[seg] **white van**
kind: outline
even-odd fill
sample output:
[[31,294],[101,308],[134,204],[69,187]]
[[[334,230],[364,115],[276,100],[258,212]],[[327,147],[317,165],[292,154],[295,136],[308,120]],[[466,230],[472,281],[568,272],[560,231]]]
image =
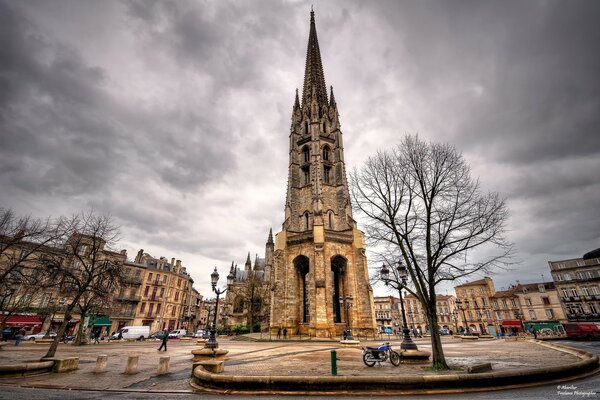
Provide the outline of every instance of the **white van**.
[[110,338],[115,339],[125,339],[144,340],[149,338],[150,334],[150,326],[125,326],[116,333]]
[[184,337],[187,333],[187,330],[185,329],[178,329],[170,332],[168,336],[170,337],[168,338],[180,338]]

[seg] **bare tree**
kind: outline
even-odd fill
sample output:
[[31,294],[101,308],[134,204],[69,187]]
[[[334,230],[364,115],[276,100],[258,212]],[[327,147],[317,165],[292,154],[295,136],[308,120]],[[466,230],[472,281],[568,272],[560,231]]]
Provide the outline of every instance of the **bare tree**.
[[42,220],[29,217],[17,217],[12,210],[0,209],[0,308],[3,312],[0,318],[0,331],[4,328],[7,320],[13,315],[18,312],[32,311],[32,305],[40,290],[55,284],[53,271],[44,265],[44,254],[48,252],[51,245],[61,238],[61,234],[54,229],[54,225],[48,220]]
[[[110,217],[96,215],[91,212],[87,214],[73,216],[69,218],[61,218],[57,224],[57,229],[65,233],[68,238],[60,252],[47,262],[56,270],[60,280],[60,290],[68,300],[66,306],[64,317],[56,336],[45,357],[53,357],[57,349],[59,340],[64,334],[68,323],[74,311],[88,312],[91,306],[111,296],[122,282],[124,255],[110,251],[111,247],[115,245],[118,238],[119,230]],[[82,314],[81,325],[84,316]]]
[[[470,168],[460,153],[450,145],[424,142],[415,136],[406,136],[396,148],[380,152],[368,159],[363,167],[352,172],[350,176],[354,206],[367,217],[366,235],[381,261],[394,266],[400,259],[408,268],[410,283],[405,289],[417,297],[426,312],[431,334],[433,367],[443,369],[448,369],[440,340],[436,310],[436,286],[445,281],[453,281],[478,272],[488,272],[507,264],[510,258],[512,246],[505,237],[505,224],[508,214],[505,202],[495,193],[482,193],[479,182],[471,177]],[[394,281],[398,290],[403,286],[400,278],[396,275]],[[392,273],[397,274],[396,268],[391,268]]]
[[[245,281],[234,283],[229,288],[228,300],[230,312],[236,313],[245,312],[246,316],[246,324],[249,328],[251,332],[255,332],[254,328],[256,324],[262,325],[265,320],[265,315],[269,312],[268,301],[270,297],[270,291],[268,283],[264,279],[264,271],[250,268],[246,271]],[[235,274],[236,267],[232,265],[230,273]],[[258,262],[258,258],[255,262],[255,268]]]

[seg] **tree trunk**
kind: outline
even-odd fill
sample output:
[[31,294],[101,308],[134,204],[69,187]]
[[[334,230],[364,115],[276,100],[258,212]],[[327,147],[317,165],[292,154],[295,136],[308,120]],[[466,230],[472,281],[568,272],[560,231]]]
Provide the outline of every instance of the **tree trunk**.
[[85,333],[84,334],[85,327],[86,329],[84,322],[86,317],[86,313],[82,312],[80,319],[80,323],[78,329],[76,337],[73,344],[76,345],[82,345],[87,343],[87,337],[84,337]]
[[247,315],[247,324],[249,325],[249,329],[250,333],[253,333],[254,331],[254,326],[253,322],[254,316],[253,310],[254,306],[251,300]]
[[68,310],[65,314],[63,321],[60,326],[56,336],[50,346],[47,353],[43,358],[51,358],[55,355],[59,342],[62,338],[65,333],[68,323],[71,318],[71,314]]
[[431,338],[432,354],[432,366],[436,369],[440,369],[445,370],[449,369],[449,368],[446,362],[442,346],[437,319],[437,316],[434,301],[433,305],[428,305],[427,313],[427,317],[429,322]]

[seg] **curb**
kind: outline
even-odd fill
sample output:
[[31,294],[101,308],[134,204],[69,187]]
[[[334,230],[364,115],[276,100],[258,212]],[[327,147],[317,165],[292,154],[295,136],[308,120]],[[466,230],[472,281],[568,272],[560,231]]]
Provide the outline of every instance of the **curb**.
[[292,394],[335,394],[344,393],[348,395],[425,393],[434,394],[490,390],[498,390],[519,387],[532,386],[554,382],[560,382],[596,373],[599,368],[599,358],[594,354],[564,346],[534,341],[537,344],[577,356],[581,360],[570,365],[546,368],[537,368],[513,371],[509,370],[471,374],[464,373],[436,375],[383,376],[243,376],[211,374],[202,368],[194,368],[190,384],[196,390],[222,393],[287,395]]

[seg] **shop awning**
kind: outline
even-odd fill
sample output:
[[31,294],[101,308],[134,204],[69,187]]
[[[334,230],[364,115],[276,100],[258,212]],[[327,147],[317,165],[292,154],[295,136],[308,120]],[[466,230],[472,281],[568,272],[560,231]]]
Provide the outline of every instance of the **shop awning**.
[[112,322],[110,321],[108,316],[104,315],[105,316],[100,316],[95,318],[95,319],[91,325],[96,326],[112,326]]
[[521,327],[522,325],[522,324],[520,320],[503,320],[502,322],[502,326],[505,327]]
[[39,316],[22,316],[18,315],[9,317],[6,323],[5,327],[10,327],[31,326],[42,325],[43,321]]
[[558,326],[562,326],[562,324],[558,321],[525,321],[524,324],[527,330],[533,325],[536,331],[540,332],[544,329],[556,330],[554,328]]

